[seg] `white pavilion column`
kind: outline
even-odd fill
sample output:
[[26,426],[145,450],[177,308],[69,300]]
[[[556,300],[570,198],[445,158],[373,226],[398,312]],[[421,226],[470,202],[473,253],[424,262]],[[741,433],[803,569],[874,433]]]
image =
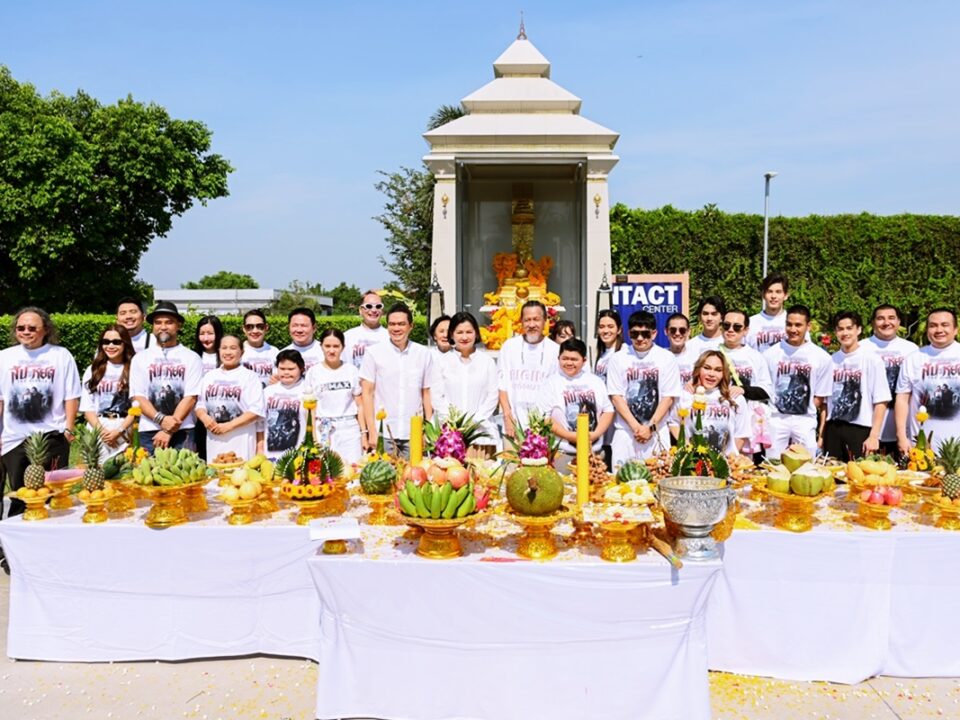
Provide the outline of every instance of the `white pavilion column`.
[[454,156],[431,156],[426,163],[436,179],[433,202],[433,238],[431,260],[431,278],[435,267],[440,286],[444,289],[445,311],[450,314],[459,309],[459,298],[457,282],[457,206],[456,181]]
[[584,338],[589,348],[593,344],[596,328],[596,293],[605,271],[610,282],[612,278],[609,212],[610,207],[607,175],[619,159],[615,156],[589,156],[587,162],[587,174],[585,188],[586,195],[584,206],[587,210],[586,235],[586,248],[585,283],[583,303],[585,307],[586,331]]

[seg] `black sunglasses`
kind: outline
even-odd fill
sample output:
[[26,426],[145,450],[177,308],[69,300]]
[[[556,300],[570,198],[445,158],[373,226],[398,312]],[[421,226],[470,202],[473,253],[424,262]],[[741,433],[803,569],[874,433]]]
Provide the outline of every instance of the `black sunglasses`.
[[685,327],[678,327],[668,327],[667,330],[669,334],[674,335],[680,335],[682,336],[688,333],[689,328]]
[[721,322],[721,326],[724,331],[732,329],[736,332],[743,331],[744,325],[739,323]]
[[653,335],[653,331],[648,329],[641,330],[630,330],[629,334],[632,340],[633,339],[641,338],[646,339],[650,339]]
[[99,342],[101,346],[122,346],[124,343],[122,339],[103,339]]
[[39,330],[39,327],[31,325],[16,325],[16,332],[35,332]]
[[267,326],[263,323],[248,323],[244,325],[244,329],[249,331],[256,330],[263,330]]

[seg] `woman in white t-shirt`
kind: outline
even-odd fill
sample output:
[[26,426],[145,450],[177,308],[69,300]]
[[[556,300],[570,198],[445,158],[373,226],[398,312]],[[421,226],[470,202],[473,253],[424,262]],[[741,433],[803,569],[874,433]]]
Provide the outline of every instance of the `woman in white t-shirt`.
[[128,443],[128,431],[134,419],[126,414],[130,406],[129,387],[129,373],[130,363],[136,352],[126,328],[118,324],[109,324],[101,334],[96,355],[91,365],[85,369],[81,382],[81,396],[79,408],[89,425],[100,430],[102,442],[101,461],[125,451]]
[[361,424],[359,372],[353,364],[343,362],[341,358],[344,347],[344,335],[339,329],[329,328],[321,333],[319,342],[323,351],[324,360],[310,368],[305,381],[317,398],[318,403],[315,413],[315,436],[320,443],[326,442],[347,463],[358,463],[367,445],[367,433]]
[[303,396],[305,392],[304,372],[305,362],[298,350],[284,349],[277,354],[275,375],[278,381],[264,388],[265,416],[259,421],[258,436],[258,450],[272,460],[277,459],[287,451],[296,448],[304,441],[306,423],[306,411],[303,405]]
[[242,353],[240,340],[234,335],[226,335],[221,339],[219,351],[220,366],[204,375],[196,408],[196,417],[207,431],[206,446],[206,458],[208,462],[221,453],[232,452],[241,459],[248,459],[256,455],[257,439],[257,421],[264,416],[263,390],[258,377],[240,364]]
[[[220,365],[219,357],[219,346],[224,333],[223,327],[219,317],[208,315],[201,318],[198,322],[195,333],[195,339],[193,349],[201,358],[203,376]],[[207,435],[206,430],[202,424],[197,424],[194,429],[194,440],[197,453],[202,457],[206,458],[206,443]]]

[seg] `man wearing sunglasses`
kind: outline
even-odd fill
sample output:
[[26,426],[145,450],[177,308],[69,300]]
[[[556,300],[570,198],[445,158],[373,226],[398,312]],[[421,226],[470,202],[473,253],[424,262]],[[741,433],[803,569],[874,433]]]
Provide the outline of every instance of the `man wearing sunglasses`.
[[277,382],[278,378],[274,375],[276,358],[279,350],[267,342],[265,338],[269,328],[264,311],[259,309],[252,309],[245,314],[243,320],[243,330],[245,338],[241,360],[242,365],[256,374],[264,387],[272,383]]
[[359,369],[366,349],[374,345],[391,340],[388,331],[381,324],[384,306],[381,296],[375,290],[368,290],[363,296],[358,309],[362,320],[361,324],[348,330],[344,334],[345,343],[341,358],[343,362],[350,362]]
[[608,365],[607,388],[617,414],[612,444],[612,460],[614,467],[637,457],[647,458],[662,449],[669,448],[670,440],[666,419],[671,407],[680,394],[681,388],[678,365],[672,353],[654,344],[657,333],[656,319],[650,312],[638,311],[631,315],[628,322],[631,345],[627,350],[615,354]]
[[735,397],[743,394],[748,401],[767,401],[774,390],[768,367],[761,354],[751,347],[745,344],[745,339],[749,330],[749,319],[743,310],[734,309],[727,311],[721,324],[723,343],[719,348],[726,356],[735,371],[734,378],[735,387],[731,387],[731,394]]
[[693,366],[697,359],[688,343],[690,326],[688,318],[683,313],[674,313],[668,317],[665,328],[668,337],[669,349],[677,362],[682,387],[691,381]]

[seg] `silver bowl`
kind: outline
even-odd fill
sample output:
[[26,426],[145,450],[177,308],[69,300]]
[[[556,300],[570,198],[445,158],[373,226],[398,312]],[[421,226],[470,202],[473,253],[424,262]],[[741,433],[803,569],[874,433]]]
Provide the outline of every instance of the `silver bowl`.
[[663,478],[655,489],[655,494],[666,515],[681,531],[682,537],[677,538],[677,553],[692,559],[712,559],[718,555],[716,543],[710,534],[716,525],[723,520],[735,498],[734,490],[729,487],[726,479],[697,476],[683,476]]

